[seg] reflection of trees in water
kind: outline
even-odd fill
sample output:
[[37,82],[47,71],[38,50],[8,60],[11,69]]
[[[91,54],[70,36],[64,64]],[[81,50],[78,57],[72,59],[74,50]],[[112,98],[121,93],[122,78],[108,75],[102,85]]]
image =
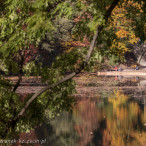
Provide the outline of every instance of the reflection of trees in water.
[[[103,133],[102,136],[103,143],[100,145],[118,145],[122,146],[129,145],[144,145],[146,141],[146,133],[145,129],[143,125],[143,114],[139,106],[136,102],[128,102],[128,97],[123,94],[122,94],[119,92],[115,92],[112,96],[108,98],[108,102],[103,108],[104,111],[106,116],[106,128],[105,128]],[[96,138],[98,142],[98,137],[94,135],[94,137],[93,142],[94,142]],[[97,128],[96,132],[96,134],[98,130]],[[100,127],[101,128],[103,129],[104,128]]]
[[[68,112],[64,112],[60,114],[61,115],[55,118],[55,119],[50,121],[50,124],[43,124],[42,126],[38,127],[34,130],[27,134],[25,133],[21,133],[19,138],[26,139],[26,140],[39,139],[39,140],[46,139],[46,143],[44,143],[44,146],[78,146],[78,137],[79,139],[77,132],[74,128],[74,120],[72,116]],[[40,144],[39,144],[35,146],[40,146]]]
[[73,146],[84,146],[88,144],[91,141],[92,137],[92,133],[95,131],[93,130],[99,127],[98,120],[99,119],[101,119],[101,115],[103,119],[104,119],[102,114],[99,115],[97,110],[96,105],[94,101],[93,102],[87,99],[88,100],[78,102],[78,103],[74,109],[72,115],[66,112],[64,112],[58,117],[51,121],[50,124],[41,126],[39,129],[39,127],[30,133],[26,135],[27,134],[21,134],[22,138],[31,139],[35,137],[35,135],[38,139],[42,139],[46,138],[47,140],[47,144],[50,146],[62,146],[66,145]]
[[129,101],[129,97],[118,91],[115,91],[108,99],[104,99],[105,101],[103,102],[99,101],[98,102],[96,98],[93,102],[89,99],[85,101],[80,101],[74,111],[74,117],[76,120],[75,127],[80,137],[79,144],[80,145],[93,145],[97,146],[102,145],[100,146],[117,145],[123,146],[128,145],[139,145],[143,146],[146,142],[146,129],[144,126],[144,117],[143,112],[140,106],[137,102],[130,100]]
[[[37,139],[41,140],[46,139],[46,143],[43,144],[46,146],[78,146],[78,138],[79,138],[77,133],[74,128],[74,120],[72,116],[67,112],[64,112],[62,113],[48,124],[44,124],[43,126],[39,127],[27,134],[25,133],[21,133],[19,138],[25,139],[28,140]],[[39,143],[38,146],[40,146]]]
[[[88,145],[105,145],[103,146],[111,145],[120,144],[120,146],[127,144],[128,145],[143,145],[146,141],[146,129],[144,126],[144,116],[142,110],[143,110],[137,102],[129,99],[126,95],[116,90],[112,95],[110,92],[110,97],[108,94],[104,94],[104,97],[109,97],[101,99],[99,95],[95,98],[82,98],[74,108],[72,116],[65,112],[63,113],[48,124],[42,126],[27,134],[21,133],[20,137],[24,139],[45,139],[46,137],[47,142],[50,146],[67,145],[81,146]],[[51,116],[50,108],[55,115],[55,113],[59,111],[60,112],[64,109],[69,109],[72,99],[67,93],[72,93],[74,86],[68,82],[60,87],[56,88],[52,91],[48,91],[35,101],[29,109],[25,116],[17,123],[18,131],[22,130],[26,131],[44,122],[50,113]],[[8,124],[16,106],[18,111],[21,107],[20,100],[19,96],[11,93],[9,89],[1,86],[0,99],[1,119],[6,121],[4,122]],[[3,104],[3,100],[10,101],[11,94],[15,100],[15,106],[9,106],[11,102],[5,102],[9,104],[5,107]],[[2,125],[2,120],[1,123],[1,131],[5,131],[6,126]],[[44,108],[47,104],[49,100],[48,108]],[[12,114],[7,116],[8,111]],[[52,102],[52,97],[55,99]],[[68,88],[68,92],[66,91]],[[10,116],[10,118],[7,117]]]
[[141,108],[136,101],[129,100],[129,97],[118,91],[116,91],[107,98],[102,99],[96,98],[80,99],[74,109],[71,115],[66,112],[64,112],[58,117],[51,121],[49,125],[45,125],[40,127],[35,130],[35,134],[36,134],[38,139],[42,139],[47,138],[47,144],[50,146],[66,145],[77,146],[83,146],[87,145],[88,146],[92,145],[97,146],[120,145],[120,146],[131,145],[138,145],[143,146],[146,141],[146,129],[144,126],[144,116]]
[[80,146],[84,146],[88,144],[91,140],[92,138],[92,134],[94,130],[95,129],[99,127],[99,125],[98,121],[101,115],[102,114],[98,115],[98,108],[97,110],[96,105],[94,101],[90,101],[90,99],[86,99],[88,100],[84,100],[79,102],[78,103],[73,112],[73,115],[76,123],[75,124],[75,128],[78,133],[80,137],[79,144]]

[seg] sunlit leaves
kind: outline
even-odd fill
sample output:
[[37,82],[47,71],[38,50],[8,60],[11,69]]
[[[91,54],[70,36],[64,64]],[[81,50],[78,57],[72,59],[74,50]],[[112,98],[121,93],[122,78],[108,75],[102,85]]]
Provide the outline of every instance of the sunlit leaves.
[[[124,54],[127,50],[128,52],[127,44],[133,44],[138,43],[139,39],[141,39],[143,38],[139,37],[141,33],[140,30],[138,33],[136,29],[138,25],[136,25],[137,19],[139,19],[140,14],[141,15],[143,15],[143,3],[139,4],[138,2],[130,1],[123,1],[122,5],[119,7],[117,6],[114,10],[112,16],[112,20],[110,24],[110,27],[114,28],[115,30],[114,29],[117,39],[115,40],[113,40],[112,46],[109,48],[114,51],[115,49],[116,51],[116,55],[117,55],[121,58]],[[137,17],[135,15],[133,16],[133,12],[137,15],[139,16]],[[142,19],[141,21],[140,19],[141,23],[143,23]],[[142,28],[140,28],[144,30],[141,31],[144,31],[145,30]],[[138,35],[136,34],[139,33]]]

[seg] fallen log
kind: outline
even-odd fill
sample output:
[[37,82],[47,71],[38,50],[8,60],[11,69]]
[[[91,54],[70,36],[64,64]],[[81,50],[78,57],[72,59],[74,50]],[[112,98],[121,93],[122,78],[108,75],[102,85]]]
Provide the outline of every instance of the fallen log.
[[131,71],[133,72],[129,71],[131,72],[125,71],[120,71],[122,72],[116,71],[109,71],[107,72],[97,72],[97,75],[102,76],[102,75],[105,76],[120,76],[118,75],[123,76],[146,76],[146,71]]

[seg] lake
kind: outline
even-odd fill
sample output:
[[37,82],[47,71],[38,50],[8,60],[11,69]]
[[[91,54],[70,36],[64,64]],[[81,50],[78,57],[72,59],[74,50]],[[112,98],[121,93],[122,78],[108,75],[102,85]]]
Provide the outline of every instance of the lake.
[[146,82],[146,78],[132,77],[124,77],[120,76],[112,77],[100,77],[95,75],[91,75],[87,74],[89,75],[79,76],[74,78],[77,84],[76,88],[77,92],[73,95],[76,99],[76,103],[73,107],[72,114],[66,111],[62,112],[59,116],[54,119],[50,121],[50,124],[45,124],[36,128],[36,129],[27,134],[23,133],[20,134],[20,140],[25,139],[24,143],[28,140],[40,140],[38,141],[33,141],[35,146],[41,146],[39,145],[48,146],[111,146],[146,146]]

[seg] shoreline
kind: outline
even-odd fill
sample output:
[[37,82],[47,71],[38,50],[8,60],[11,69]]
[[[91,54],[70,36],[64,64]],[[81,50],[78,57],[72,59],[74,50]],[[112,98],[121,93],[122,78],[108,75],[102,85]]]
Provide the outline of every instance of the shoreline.
[[123,76],[146,76],[146,71],[120,71],[122,72],[118,71],[109,71],[105,72],[97,72],[97,75],[100,76],[120,76],[118,75]]

